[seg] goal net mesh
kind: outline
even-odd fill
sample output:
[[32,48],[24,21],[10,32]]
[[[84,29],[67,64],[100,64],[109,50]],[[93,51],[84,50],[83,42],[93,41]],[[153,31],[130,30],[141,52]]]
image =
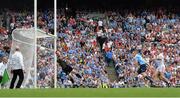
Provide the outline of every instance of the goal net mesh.
[[[36,82],[38,87],[53,87],[53,79],[54,71],[53,67],[54,53],[55,53],[53,49],[54,45],[53,44],[54,37],[53,36],[48,34],[45,32],[38,29],[37,32],[36,37],[35,36],[35,29],[31,28],[29,29],[15,29],[12,34],[12,41],[11,50],[9,58],[9,62],[11,62],[11,57],[17,46],[19,47],[21,52],[23,56],[24,65],[25,71],[24,75],[23,88],[34,88],[35,82]],[[37,57],[37,68],[35,68],[34,60],[34,56],[36,55]],[[37,51],[35,55],[35,52],[35,46],[37,46]],[[38,38],[37,39],[37,43],[35,43],[35,38]],[[8,66],[14,66],[10,63],[9,63],[10,65]],[[37,73],[35,73],[35,69],[37,69]],[[37,79],[35,79],[35,75],[37,75]],[[11,76],[10,76],[11,78],[13,77]],[[36,80],[38,81],[35,81]]]

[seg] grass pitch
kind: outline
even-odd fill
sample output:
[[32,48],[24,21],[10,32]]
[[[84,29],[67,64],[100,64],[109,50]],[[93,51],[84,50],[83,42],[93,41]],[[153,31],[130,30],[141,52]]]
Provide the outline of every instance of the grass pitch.
[[87,97],[102,98],[106,97],[109,98],[115,97],[128,98],[132,97],[135,98],[140,98],[138,97],[145,98],[155,98],[160,97],[165,98],[169,97],[173,98],[172,97],[180,98],[180,88],[122,88],[114,89],[108,88],[110,89],[106,89],[84,88],[73,88],[69,89],[14,89],[16,90],[2,89],[0,91],[0,97],[37,97],[64,97],[69,98],[76,97],[89,98]]

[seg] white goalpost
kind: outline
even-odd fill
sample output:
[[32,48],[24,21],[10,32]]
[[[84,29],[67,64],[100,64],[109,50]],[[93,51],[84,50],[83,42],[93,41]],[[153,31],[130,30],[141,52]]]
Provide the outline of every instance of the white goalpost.
[[[39,67],[44,67],[42,66],[46,64],[40,64],[43,63],[54,65],[55,53],[54,46],[57,46],[55,45],[54,44],[55,36],[47,33],[41,30],[37,29],[36,36],[35,38],[35,29],[33,28],[29,28],[31,29],[15,29],[12,33],[12,44],[9,59],[10,63],[11,61],[11,57],[14,51],[17,46],[19,47],[21,52],[23,56],[24,66],[25,66],[24,81],[22,86],[25,88],[32,88],[37,87],[37,85],[36,83],[38,82],[37,78],[41,78],[38,76],[42,74],[35,71],[38,70]],[[45,59],[48,58],[49,62],[44,62]],[[53,69],[52,71],[53,76],[54,76]],[[36,38],[37,42],[36,44],[35,40]],[[52,81],[49,82],[53,82],[53,79]],[[34,63],[35,61],[36,63],[36,64]],[[11,66],[10,64],[9,66]],[[36,50],[38,51],[35,51]],[[46,57],[47,56],[49,57]]]
[[[57,4],[57,0],[54,0],[54,36],[57,36]],[[57,57],[56,53],[54,55],[55,56],[54,63],[55,72],[54,79],[54,87],[57,88]],[[56,52],[57,50],[57,38],[56,40],[57,37],[54,39],[54,43],[55,47],[54,45],[54,51]]]
[[[57,88],[57,58],[56,54],[57,46],[57,38],[56,40],[57,32],[57,7],[57,0],[54,0],[54,35],[50,34],[47,33],[42,30],[38,29],[37,24],[37,11],[38,13],[37,4],[37,0],[34,0],[34,28],[30,28],[26,29],[24,28],[20,28],[13,30],[12,35],[12,44],[10,53],[9,57],[9,61],[13,60],[11,58],[11,57],[14,51],[17,46],[19,47],[22,54],[25,67],[24,79],[23,84],[22,83],[23,88]],[[9,63],[11,67],[11,65],[13,64]],[[9,77],[12,78],[12,76]]]
[[[56,54],[57,46],[56,47],[57,43],[57,38],[56,40],[57,32],[57,0],[53,0],[54,2],[54,35],[51,35],[55,37],[51,40],[53,40],[53,45],[54,43],[53,48],[53,53],[52,53],[54,58],[53,59],[53,67],[51,71],[52,71],[53,75],[52,78],[54,79],[52,79],[54,83],[53,84],[53,88],[56,88],[57,86],[57,58]],[[38,34],[37,19],[37,14],[38,10],[37,7],[38,9],[37,4],[37,0],[34,0],[34,21],[35,35],[33,36],[37,37],[39,33]],[[39,57],[38,59],[37,55],[35,55],[34,58],[35,59],[34,62],[35,68],[36,66],[35,73],[36,71],[35,79],[36,83],[35,81],[35,86],[34,86],[35,88],[39,87],[39,80],[38,75],[39,75],[38,71],[40,71],[36,68],[38,68],[38,61]],[[36,37],[34,40],[35,43],[38,43],[38,41]],[[38,48],[38,46],[34,46],[36,47],[33,49],[37,50]],[[33,52],[36,54],[38,54],[40,54],[36,52],[38,51]],[[47,87],[49,86],[51,85],[47,85]]]

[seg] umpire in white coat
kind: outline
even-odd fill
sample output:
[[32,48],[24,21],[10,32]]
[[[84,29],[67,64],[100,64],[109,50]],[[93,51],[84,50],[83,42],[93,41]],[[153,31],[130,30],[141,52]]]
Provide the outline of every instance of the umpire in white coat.
[[15,82],[17,78],[18,77],[19,77],[18,84],[17,82],[16,88],[20,88],[23,82],[24,78],[24,67],[23,56],[21,52],[20,53],[20,48],[17,46],[14,53],[12,54],[11,63],[11,72],[13,75],[13,77],[11,81],[10,88],[11,89],[15,88],[14,87]]

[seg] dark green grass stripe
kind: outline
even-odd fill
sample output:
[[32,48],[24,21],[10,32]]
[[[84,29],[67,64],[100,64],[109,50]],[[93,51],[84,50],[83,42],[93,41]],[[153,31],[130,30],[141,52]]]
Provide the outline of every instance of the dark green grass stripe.
[[9,90],[0,90],[0,96],[4,97],[8,96],[7,97],[15,96],[13,97],[32,97],[30,96],[39,97],[180,97],[180,88],[131,88],[113,89],[95,89],[80,88],[76,89],[27,89]]

